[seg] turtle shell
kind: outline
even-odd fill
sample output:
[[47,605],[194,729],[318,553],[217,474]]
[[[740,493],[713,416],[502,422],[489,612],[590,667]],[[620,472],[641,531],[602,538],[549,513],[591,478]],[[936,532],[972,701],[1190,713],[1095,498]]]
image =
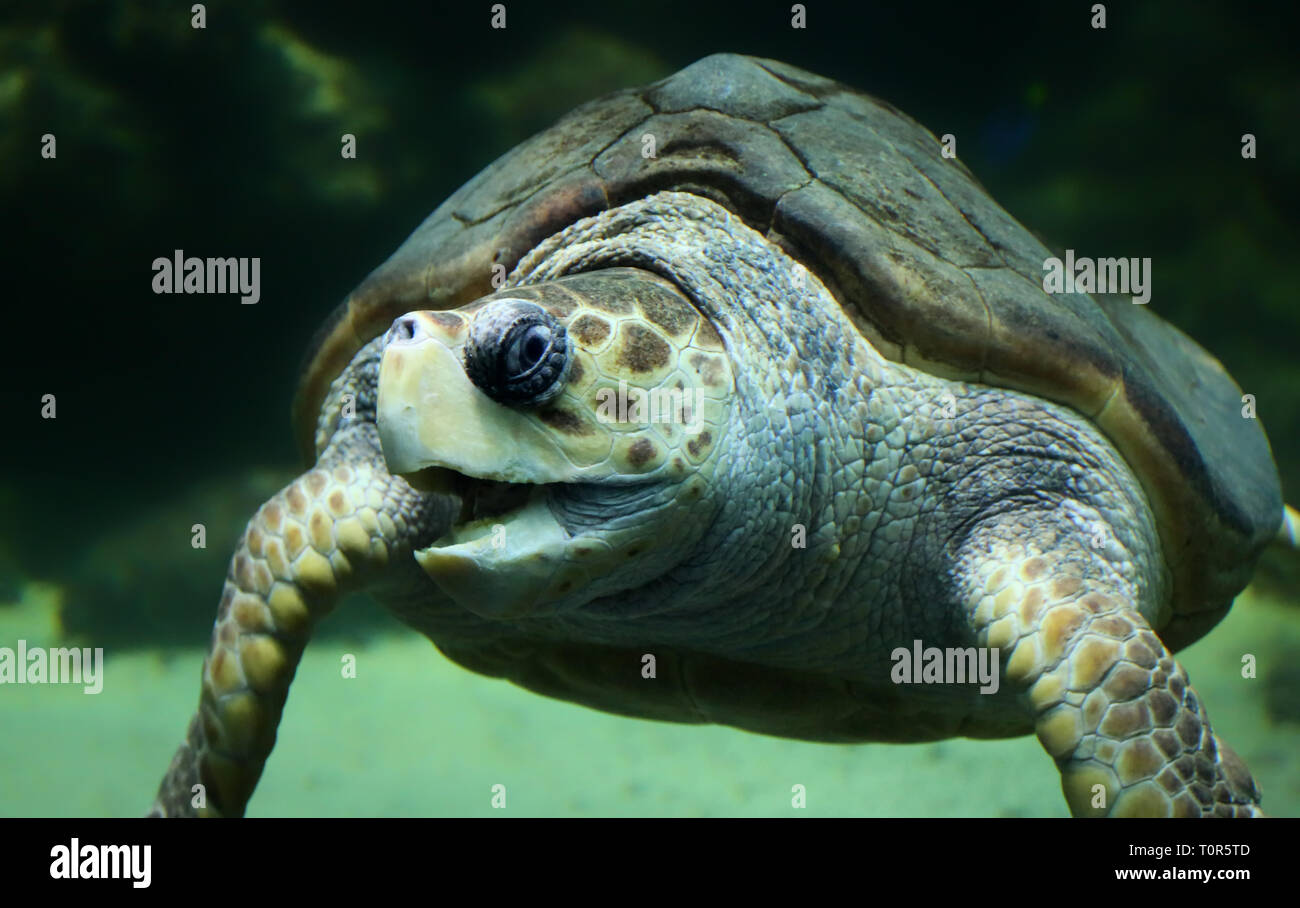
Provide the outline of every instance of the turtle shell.
[[1150,497],[1173,580],[1172,605],[1156,621],[1171,650],[1195,640],[1216,623],[1249,578],[1257,554],[1277,530],[1281,517],[1281,489],[1265,435],[1256,420],[1242,417],[1242,393],[1217,360],[1172,326],[1125,298],[1046,293],[1042,288],[1043,262],[1054,254],[992,200],[961,161],[945,158],[934,135],[890,105],[839,83],[775,61],[721,53],[703,59],[659,82],[587,103],[488,166],[440,205],[390,258],[366,278],[331,315],[314,340],[293,408],[297,436],[305,456],[313,455],[316,418],[330,382],[360,347],[411,308],[452,308],[493,291],[492,276],[508,272],[536,243],[582,218],[668,188],[697,193],[724,205],[813,271],[838,299],[864,336],[886,357],[936,374],[1027,392],[1072,407],[1095,423],[1128,461]]

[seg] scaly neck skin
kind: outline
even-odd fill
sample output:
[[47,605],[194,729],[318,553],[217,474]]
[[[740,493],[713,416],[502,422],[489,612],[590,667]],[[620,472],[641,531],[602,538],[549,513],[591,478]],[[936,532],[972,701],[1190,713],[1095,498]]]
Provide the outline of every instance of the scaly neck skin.
[[[950,544],[967,523],[1019,495],[1057,501],[1105,524],[1118,553],[1120,579],[1151,614],[1163,598],[1158,541],[1141,489],[1128,467],[1089,423],[1073,412],[1027,395],[941,378],[886,360],[860,336],[829,290],[785,253],[713,202],[683,193],[662,193],[583,221],[544,243],[522,260],[511,279],[532,284],[571,272],[625,264],[657,272],[682,287],[714,322],[732,352],[737,390],[729,430],[711,465],[710,494],[673,533],[699,534],[684,562],[664,566],[661,580],[599,609],[600,637],[625,633],[795,668],[870,674],[898,640],[925,639],[940,645],[964,645],[968,631],[952,598]],[[640,617],[624,631],[607,621],[621,606]]]

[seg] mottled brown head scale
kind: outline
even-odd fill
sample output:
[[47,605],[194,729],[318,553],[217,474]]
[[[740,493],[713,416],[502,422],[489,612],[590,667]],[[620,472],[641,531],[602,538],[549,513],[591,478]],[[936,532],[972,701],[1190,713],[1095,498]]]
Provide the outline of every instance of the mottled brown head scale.
[[711,432],[704,430],[695,437],[689,440],[686,445],[688,451],[693,458],[698,458],[702,450],[706,449],[712,444],[713,438]]
[[665,331],[672,339],[685,339],[699,321],[695,313],[683,311],[679,301],[659,292],[656,288],[638,295],[636,303],[638,309],[647,322]]
[[560,279],[556,284],[578,295],[584,308],[616,315],[633,314],[632,294],[644,284],[644,279],[635,269],[609,268],[592,272],[568,275]]
[[466,328],[466,320],[460,313],[453,311],[431,311],[428,317],[445,330],[451,336],[456,336]]
[[616,363],[633,373],[651,373],[665,368],[671,363],[672,349],[666,340],[656,332],[642,325],[626,322],[620,325],[619,334],[620,347]]
[[713,325],[708,321],[702,319],[699,323],[692,341],[692,346],[705,350],[718,351],[725,351],[725,343]]
[[717,356],[705,354],[700,352],[691,352],[687,358],[689,365],[701,378],[705,385],[716,386],[723,378],[721,363]]
[[584,313],[572,322],[569,327],[570,334],[578,343],[588,349],[597,350],[612,333],[612,327],[607,321],[589,313]]
[[570,435],[589,435],[592,431],[592,427],[570,410],[555,406],[542,408],[538,413],[538,417],[547,425],[559,432]]
[[643,468],[656,453],[654,444],[649,439],[641,438],[632,443],[628,450],[628,462],[634,468]]

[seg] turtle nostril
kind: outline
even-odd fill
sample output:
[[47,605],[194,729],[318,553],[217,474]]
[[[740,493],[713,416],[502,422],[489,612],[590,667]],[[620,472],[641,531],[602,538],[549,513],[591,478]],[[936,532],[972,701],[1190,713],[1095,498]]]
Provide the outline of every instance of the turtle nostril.
[[409,341],[414,338],[418,330],[416,320],[410,316],[402,316],[395,320],[388,333],[385,343]]

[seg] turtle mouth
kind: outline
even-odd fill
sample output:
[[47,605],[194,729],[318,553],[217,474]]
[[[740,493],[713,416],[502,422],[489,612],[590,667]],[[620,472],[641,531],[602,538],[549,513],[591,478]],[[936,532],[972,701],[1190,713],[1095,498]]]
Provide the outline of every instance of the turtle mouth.
[[517,483],[472,477],[448,468],[431,466],[402,476],[412,487],[421,492],[452,495],[459,503],[459,511],[449,531],[432,544],[465,542],[485,534],[502,521],[527,507],[535,499],[547,493],[547,484]]
[[453,523],[437,538],[412,553],[417,563],[451,601],[483,618],[521,618],[553,607],[578,590],[586,575],[576,561],[596,555],[602,548],[595,541],[573,536],[552,511],[563,483],[522,483],[470,476],[444,466],[431,466],[403,476],[417,491],[457,498],[459,511]]
[[444,465],[430,465],[408,473],[399,473],[416,491],[455,498],[456,518],[438,537],[411,552],[416,562],[452,603],[483,618],[513,620],[554,614],[582,607],[609,585],[608,579],[626,568],[632,555],[644,555],[661,543],[644,539],[645,514],[654,514],[663,504],[664,484],[651,480],[615,482],[594,481],[511,482],[495,477],[476,477]]

